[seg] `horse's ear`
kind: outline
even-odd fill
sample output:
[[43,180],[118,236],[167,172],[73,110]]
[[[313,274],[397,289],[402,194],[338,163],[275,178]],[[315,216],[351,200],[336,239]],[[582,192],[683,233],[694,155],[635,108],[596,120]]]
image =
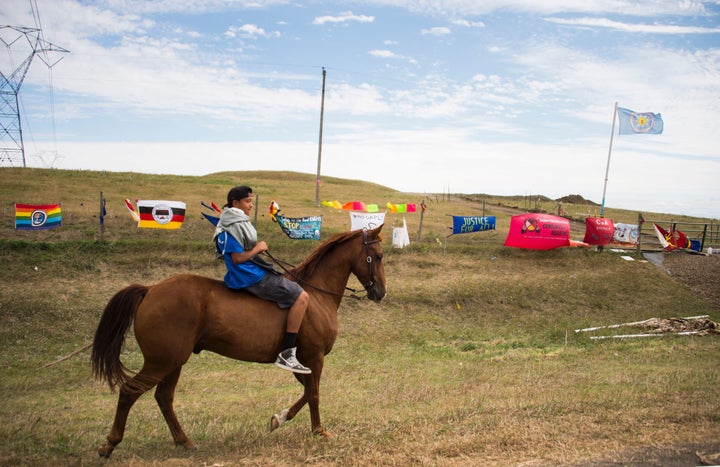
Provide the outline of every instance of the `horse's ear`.
[[372,230],[373,234],[373,236],[378,237],[384,225],[384,223]]

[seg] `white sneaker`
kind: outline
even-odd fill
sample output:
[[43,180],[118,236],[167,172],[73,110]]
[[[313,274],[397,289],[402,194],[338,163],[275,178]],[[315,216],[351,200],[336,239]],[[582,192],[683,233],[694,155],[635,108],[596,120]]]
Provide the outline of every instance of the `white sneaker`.
[[280,353],[277,358],[275,364],[279,367],[291,371],[295,373],[304,374],[310,374],[311,370],[303,365],[297,360],[296,355],[296,346],[285,350]]

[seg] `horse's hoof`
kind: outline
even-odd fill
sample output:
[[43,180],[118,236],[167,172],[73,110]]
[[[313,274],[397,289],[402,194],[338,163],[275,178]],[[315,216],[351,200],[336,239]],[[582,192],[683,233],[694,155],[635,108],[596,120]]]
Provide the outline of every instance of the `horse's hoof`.
[[330,433],[321,428],[317,429],[313,432],[316,435],[321,436],[327,439],[332,439],[333,437],[334,436]]
[[187,450],[193,451],[197,450],[197,445],[193,442],[189,440],[186,440],[188,441],[176,443],[177,446],[181,446],[185,448]]
[[283,424],[284,424],[287,419],[287,415],[290,409],[285,409],[279,414],[275,414],[271,417],[270,426],[270,432],[271,432],[279,428]]
[[110,458],[111,455],[114,449],[114,447],[107,444],[104,444],[98,448],[98,455],[103,458]]
[[270,425],[270,432],[272,432],[280,427],[280,423],[278,418],[278,414],[274,414],[271,418]]

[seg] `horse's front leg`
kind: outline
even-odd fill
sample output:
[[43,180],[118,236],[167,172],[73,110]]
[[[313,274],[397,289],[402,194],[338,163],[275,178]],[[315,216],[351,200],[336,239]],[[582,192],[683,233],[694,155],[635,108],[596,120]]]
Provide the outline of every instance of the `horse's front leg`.
[[319,407],[320,403],[319,391],[320,381],[320,376],[319,371],[317,375],[314,372],[306,379],[303,398],[309,405],[311,420],[311,426],[313,434],[321,435],[328,438],[332,437],[332,435],[324,430],[321,423]]
[[271,417],[270,426],[270,430],[271,432],[277,429],[281,426],[286,422],[292,419],[302,408],[306,404],[306,400],[304,395],[294,404],[289,408],[283,409],[279,414],[275,414]]
[[[275,414],[271,417],[270,426],[270,430],[271,432],[277,429],[285,423],[295,417],[295,416],[304,406],[307,402],[304,391],[303,396],[294,404],[289,409],[287,408],[283,409],[279,414]],[[292,375],[305,387],[307,375],[299,374],[296,373]]]
[[313,372],[309,375],[295,374],[296,379],[303,385],[304,389],[302,397],[288,409],[284,409],[280,414],[276,414],[272,416],[270,424],[270,431],[273,431],[281,426],[286,422],[290,420],[308,403],[310,404],[311,420],[312,433],[329,437],[333,436],[323,429],[320,421],[319,408],[319,386],[323,365],[323,356],[319,360],[309,365]]

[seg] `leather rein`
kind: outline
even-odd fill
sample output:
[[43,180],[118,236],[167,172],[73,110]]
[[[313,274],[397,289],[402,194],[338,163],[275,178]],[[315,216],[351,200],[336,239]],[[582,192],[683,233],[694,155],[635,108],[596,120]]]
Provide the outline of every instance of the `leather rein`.
[[[294,268],[295,266],[290,263],[278,259],[273,256],[267,251],[262,253],[267,256],[286,273],[297,281],[316,290],[328,294],[343,297],[353,298],[359,300],[366,298],[366,296],[361,296],[357,295],[357,290],[346,286],[345,290],[349,291],[350,295],[327,290],[314,285],[292,273],[287,267]],[[366,257],[365,261],[368,265],[368,271],[371,279],[366,283],[362,284],[366,291],[376,283],[376,277],[374,261],[370,252],[369,245],[381,242],[377,238],[373,240],[368,240],[367,231],[363,229],[363,244],[365,249]]]

